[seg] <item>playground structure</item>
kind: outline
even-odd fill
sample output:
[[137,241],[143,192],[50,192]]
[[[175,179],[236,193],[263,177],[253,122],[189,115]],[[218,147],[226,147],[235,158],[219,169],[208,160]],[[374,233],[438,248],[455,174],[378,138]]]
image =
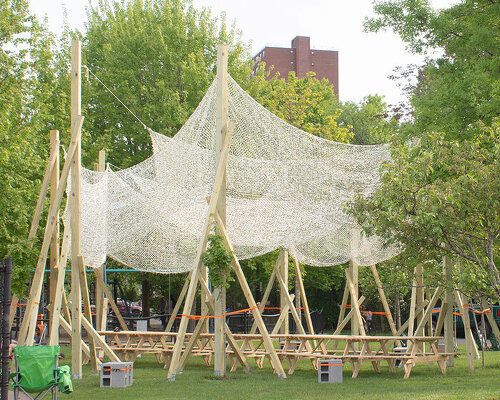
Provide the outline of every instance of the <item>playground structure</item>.
[[[37,314],[46,260],[49,255],[51,282],[49,344],[58,345],[59,325],[71,336],[73,378],[81,378],[83,355],[90,360],[94,371],[99,367],[98,352],[102,352],[112,361],[120,361],[118,344],[110,345],[104,340],[107,303],[111,306],[123,331],[129,331],[103,279],[102,265],[106,256],[110,255],[125,264],[144,271],[166,273],[189,271],[189,276],[166,329],[165,337],[138,342],[132,353],[156,351],[159,342],[162,356],[168,359],[168,378],[173,381],[191,353],[214,358],[214,375],[226,375],[226,357],[233,357],[231,370],[239,363],[247,371],[251,370],[247,360],[268,358],[279,378],[286,378],[282,362],[287,357],[293,365],[300,358],[316,359],[321,356],[340,355],[335,345],[342,338],[351,342],[343,356],[353,362],[358,372],[361,361],[371,361],[377,370],[380,361],[387,360],[392,371],[396,356],[387,350],[390,345],[400,343],[405,331],[410,345],[403,359],[408,377],[413,362],[437,361],[444,374],[443,360],[452,365],[454,352],[452,311],[455,300],[463,313],[465,301],[456,290],[437,288],[430,298],[425,299],[422,268],[418,266],[412,290],[410,318],[397,330],[375,264],[398,253],[396,248],[383,249],[380,239],[365,237],[340,209],[354,192],[371,193],[378,184],[378,165],[389,156],[385,146],[355,146],[325,142],[288,125],[257,105],[227,74],[227,47],[219,46],[217,78],[198,108],[173,140],[151,131],[155,155],[138,166],[115,173],[105,168],[105,153],[101,152],[94,172],[81,168],[81,76],[80,43],[74,40],[72,47],[71,141],[61,173],[59,169],[59,140],[57,131],[51,131],[51,151],[30,233],[34,238],[47,191],[50,186],[50,204],[43,241],[18,339],[19,344],[31,344],[35,335]],[[209,289],[207,272],[201,261],[208,237],[215,224],[232,256],[232,267],[255,322],[250,333],[262,342],[255,348],[252,338],[233,334],[225,322],[225,288]],[[339,264],[350,261],[336,336],[324,337],[315,335],[310,317],[299,262],[320,266]],[[270,334],[238,261],[280,248],[280,254],[261,302],[265,306],[275,280],[280,288],[280,318]],[[366,334],[360,307],[364,300],[358,289],[358,272],[360,265],[371,268],[393,337],[373,340]],[[96,282],[96,326],[93,327],[85,266],[94,267]],[[444,293],[444,298],[434,338],[425,337],[425,329],[430,325],[433,308]],[[288,291],[288,265],[289,255],[293,262],[300,294],[295,298]],[[465,317],[469,369],[478,352]],[[59,211],[67,185],[68,191],[62,244],[59,244]],[[71,261],[71,295],[67,299],[64,290],[65,268],[69,257]],[[190,315],[198,287],[202,293],[201,315],[195,318]],[[281,132],[279,139],[262,130],[251,131],[255,124],[268,123],[272,132]],[[445,354],[437,354],[436,341],[444,325]],[[298,335],[289,335],[288,314],[295,320]],[[178,333],[169,332],[182,306]],[[337,336],[347,324],[351,323],[351,337]],[[194,332],[187,334],[189,318],[198,320]],[[166,214],[162,208],[168,201],[179,206]],[[179,177],[187,179],[174,182],[176,186],[161,187],[158,182],[171,182]],[[288,351],[289,341],[301,342],[296,352]],[[381,348],[373,353],[367,343],[376,340]],[[214,335],[208,333],[208,318],[214,318]],[[296,310],[303,306],[307,331]],[[99,204],[107,204],[112,213],[107,218]],[[119,222],[126,213],[130,231]],[[138,210],[135,204],[145,198],[151,199]],[[89,344],[82,341],[82,326],[88,334]],[[284,348],[275,349],[275,341],[284,341]],[[185,168],[193,169],[192,176],[186,177]],[[326,217],[320,217],[319,206],[323,206]],[[144,235],[138,228],[151,225]],[[266,171],[265,175],[254,176],[253,171]],[[111,220],[116,226],[102,225]],[[123,332],[131,339],[136,334]],[[425,352],[427,342],[431,353]]]

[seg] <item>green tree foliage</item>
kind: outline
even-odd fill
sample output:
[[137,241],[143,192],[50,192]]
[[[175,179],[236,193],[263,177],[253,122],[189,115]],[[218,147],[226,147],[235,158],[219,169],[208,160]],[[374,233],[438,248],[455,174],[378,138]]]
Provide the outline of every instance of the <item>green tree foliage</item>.
[[458,4],[445,10],[435,10],[431,8],[428,0],[398,0],[376,2],[374,9],[378,16],[366,21],[365,26],[367,30],[376,32],[389,27],[397,33],[413,52],[427,54],[433,57],[420,72],[412,100],[414,108],[415,122],[414,131],[419,132],[441,131],[446,133],[448,138],[466,138],[474,134],[473,124],[479,120],[489,125],[499,115],[500,105],[500,43],[498,35],[500,28],[500,5],[498,1],[486,0],[463,0]]
[[[125,2],[114,2],[100,1],[96,7],[89,10],[87,28],[83,38],[84,63],[151,129],[170,136],[177,132],[198,104],[215,76],[218,43],[226,43],[229,47],[229,72],[236,79],[249,76],[248,49],[240,39],[240,33],[234,27],[228,28],[224,16],[219,19],[212,17],[209,10],[197,11],[188,0],[133,0]],[[96,160],[98,149],[107,149],[110,163],[122,168],[136,164],[151,155],[151,142],[147,132],[135,118],[94,79],[90,78],[83,91],[86,116],[87,137],[85,158],[90,164]]]
[[208,236],[208,245],[206,251],[202,253],[201,258],[203,263],[209,270],[209,278],[214,288],[221,287],[227,288],[230,286],[230,282],[235,280],[231,276],[231,267],[232,255],[228,251],[224,245],[223,238],[220,234],[217,228],[214,228],[214,232]]
[[332,140],[340,142],[348,142],[352,136],[349,126],[340,126],[338,120],[342,110],[339,106],[338,99],[335,94],[333,88],[326,79],[320,80],[316,79],[313,72],[309,72],[304,78],[298,79],[294,72],[290,72],[286,80],[282,78],[277,74],[268,80],[270,71],[265,71],[265,67],[263,63],[258,69],[246,88],[251,96],[276,115],[292,125],[305,131],[328,140]]
[[386,104],[381,96],[377,95],[368,95],[358,104],[354,102],[347,102],[342,105],[342,112],[338,119],[342,122],[342,126],[348,127],[355,133],[349,143],[356,144],[363,144],[361,145],[387,143],[391,135],[394,134],[398,126],[398,122],[394,119],[389,119],[389,115]]
[[415,263],[425,260],[439,262],[444,253],[462,261],[466,273],[461,276],[463,287],[475,294],[483,294],[500,298],[500,279],[496,258],[500,249],[500,126],[496,120],[492,126],[476,127],[475,139],[459,141],[445,140],[445,134],[432,134],[423,136],[418,143],[411,145],[396,138],[392,150],[392,161],[383,167],[382,185],[371,199],[359,197],[350,209],[369,233],[377,233],[386,239],[388,243],[399,243],[404,251],[403,256],[408,262],[411,258]]
[[2,194],[0,198],[0,259],[11,257],[14,261],[14,291],[21,292],[24,288],[24,284],[29,280],[28,275],[29,268],[33,268],[35,252],[30,251],[30,245],[27,241],[28,232],[38,193],[48,152],[49,130],[58,124],[58,108],[62,102],[55,94],[58,86],[55,73],[56,60],[53,50],[53,39],[44,26],[28,13],[28,1],[0,0],[0,180],[2,184]]

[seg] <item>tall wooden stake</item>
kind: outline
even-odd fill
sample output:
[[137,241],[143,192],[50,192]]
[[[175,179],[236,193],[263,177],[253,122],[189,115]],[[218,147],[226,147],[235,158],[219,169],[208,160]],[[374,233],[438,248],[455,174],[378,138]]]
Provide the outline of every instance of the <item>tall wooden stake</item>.
[[[423,273],[423,265],[419,263],[415,268],[416,274],[415,278],[416,280],[416,308],[420,307],[423,303],[425,299]],[[423,312],[421,312],[416,314],[416,321],[417,319],[416,325],[419,325],[423,317]],[[420,332],[416,332],[416,335],[423,335],[423,330]]]
[[[281,258],[279,274],[283,280],[283,284],[280,289],[280,307],[282,311],[288,303],[289,294],[288,289],[289,276],[288,271],[288,251],[282,248],[281,247],[279,257]],[[289,319],[287,314],[284,318],[283,323],[281,326],[280,331],[281,334],[289,334]],[[293,305],[289,306],[293,308]]]
[[76,141],[76,148],[71,167],[71,191],[70,195],[71,199],[71,250],[72,256],[71,263],[72,267],[71,278],[71,315],[72,337],[71,341],[72,347],[72,375],[73,379],[82,379],[82,360],[81,327],[82,312],[81,305],[81,294],[80,271],[79,257],[81,253],[81,232],[80,185],[81,155],[81,147],[80,132],[76,131],[81,128],[78,122],[81,115],[81,42],[73,39],[71,53],[71,131],[72,143]]
[[[108,307],[104,307],[104,298],[105,294],[104,292],[104,288],[100,281],[105,282],[104,277],[104,264],[98,268],[93,269],[96,275],[100,275],[101,279],[96,279],[96,291],[95,295],[96,309],[96,327],[97,331],[106,330],[107,311]],[[105,150],[99,150],[98,163],[94,163],[94,170],[101,172],[105,172]]]
[[[51,321],[54,317],[54,307],[58,275],[59,261],[59,212],[56,217],[58,222],[56,224],[50,246],[50,276],[49,303],[51,306],[49,313],[49,320]],[[56,148],[55,157],[56,157],[50,180],[50,204],[54,203],[56,199],[56,196],[59,184],[59,136],[59,132],[56,130],[50,130],[50,142],[51,148]],[[54,332],[55,340],[58,341],[58,332]],[[49,328],[49,335],[52,336],[52,333]]]
[[[350,287],[349,288],[351,296],[351,307],[358,307],[359,291],[358,279],[359,273],[359,268],[358,264],[354,261],[358,251],[360,235],[359,231],[355,229],[351,229],[351,257],[350,266],[348,270],[347,269],[349,275],[348,279]],[[353,318],[351,321],[351,333],[354,337],[360,334],[360,330],[364,333],[364,329],[361,316],[359,308],[355,315],[359,315],[359,318]]]
[[[216,131],[216,153],[217,157],[216,162],[219,163],[227,129],[228,119],[228,101],[227,70],[228,50],[227,45],[220,44],[218,48],[217,59],[217,100]],[[225,345],[225,318],[215,318],[214,324],[215,330],[215,347],[214,370],[215,376],[226,376]],[[224,225],[226,224],[226,172],[224,167],[223,176],[219,196],[217,202],[217,211]],[[214,289],[215,307],[215,315],[224,315],[226,308],[226,289],[223,287],[218,287]]]
[[[453,308],[454,300],[452,284],[452,263],[449,257],[445,256],[444,259],[445,277],[446,285],[445,300],[447,304],[447,312],[445,316],[444,325],[445,347],[445,352],[450,353],[454,353],[455,349],[454,339],[453,320]],[[454,356],[450,356],[447,361],[447,367],[454,367]]]

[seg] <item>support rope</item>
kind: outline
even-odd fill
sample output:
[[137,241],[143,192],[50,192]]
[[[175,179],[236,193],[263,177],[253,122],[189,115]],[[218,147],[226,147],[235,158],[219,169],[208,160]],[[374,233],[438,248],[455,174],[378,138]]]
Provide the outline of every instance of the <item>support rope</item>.
[[115,95],[113,91],[98,78],[86,65],[82,65],[82,67],[86,69],[87,73],[88,74],[92,75],[111,95],[133,116],[139,123],[141,123],[144,128],[145,129],[149,131],[150,130],[144,122],[128,107]]

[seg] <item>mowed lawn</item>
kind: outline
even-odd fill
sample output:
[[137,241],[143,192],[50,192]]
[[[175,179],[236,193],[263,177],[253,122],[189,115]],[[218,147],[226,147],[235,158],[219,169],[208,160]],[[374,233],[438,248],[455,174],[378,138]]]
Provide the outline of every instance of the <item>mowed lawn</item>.
[[[408,380],[403,380],[403,370],[399,368],[396,374],[391,373],[387,365],[382,365],[380,374],[374,372],[371,363],[364,363],[357,379],[351,379],[351,368],[349,364],[344,365],[343,384],[318,383],[317,373],[307,359],[300,362],[294,374],[283,380],[279,380],[272,372],[267,360],[264,369],[259,369],[250,360],[253,370],[251,374],[245,374],[240,367],[236,373],[228,373],[227,378],[222,379],[213,377],[213,368],[205,365],[201,359],[192,357],[188,363],[183,374],[177,376],[175,382],[166,381],[167,371],[150,356],[146,355],[137,359],[134,365],[134,384],[127,388],[100,388],[99,375],[91,375],[90,365],[85,366],[83,371],[84,377],[80,380],[74,380],[74,392],[70,395],[60,395],[61,399],[73,400],[80,399],[132,400],[143,399],[254,399],[354,399],[361,400],[380,399],[384,400],[425,399],[463,399],[472,400],[481,399],[496,400],[500,399],[500,352],[485,352],[486,368],[482,369],[480,360],[475,361],[475,371],[468,372],[464,346],[458,346],[462,355],[455,359],[455,368],[447,368],[447,375],[442,375],[437,365],[424,363],[418,364],[414,367]],[[70,348],[64,348],[64,352],[67,356],[60,364],[69,364]]]

